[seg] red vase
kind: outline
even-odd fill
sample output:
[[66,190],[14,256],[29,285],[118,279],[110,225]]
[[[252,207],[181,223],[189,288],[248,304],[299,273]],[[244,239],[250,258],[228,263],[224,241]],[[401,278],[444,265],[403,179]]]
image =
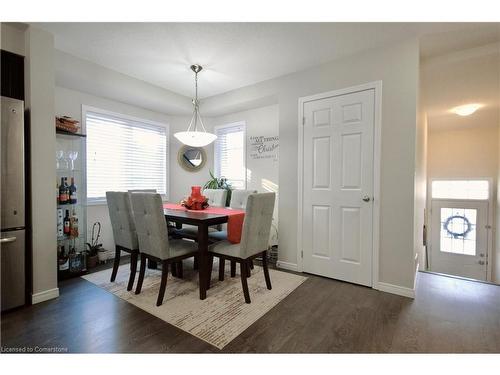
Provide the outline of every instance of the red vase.
[[183,205],[187,208],[193,210],[200,210],[204,209],[209,206],[208,205],[208,199],[204,196],[201,193],[201,187],[199,186],[192,186],[191,191],[192,189],[191,195],[185,200]]
[[202,197],[201,192],[201,186],[192,186],[191,188],[192,192],[191,193],[191,197],[194,199],[198,199]]

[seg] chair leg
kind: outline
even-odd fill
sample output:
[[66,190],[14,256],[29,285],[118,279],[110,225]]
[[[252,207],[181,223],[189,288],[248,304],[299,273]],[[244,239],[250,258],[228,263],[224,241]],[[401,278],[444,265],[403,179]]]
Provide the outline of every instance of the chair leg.
[[267,254],[265,250],[262,254],[262,265],[264,273],[267,289],[270,290],[272,289],[268,267],[267,260]]
[[208,259],[208,267],[207,284],[207,289],[210,289],[211,279],[211,278],[213,267],[214,256],[211,254],[209,254]]
[[167,283],[168,273],[168,265],[167,261],[163,261],[162,264],[162,270],[161,283],[157,301],[156,306],[158,306],[162,305],[165,292]]
[[235,277],[236,275],[236,262],[231,260],[230,264],[231,268],[231,269],[230,273],[231,277]]
[[194,258],[193,269],[196,270],[198,269],[198,258],[196,255]]
[[224,281],[225,263],[225,259],[221,257],[220,259],[219,257],[219,281]]
[[141,260],[139,276],[137,285],[136,289],[135,294],[139,294],[141,291],[145,273],[146,263],[147,262],[145,254],[141,254]]
[[[175,263],[171,263],[170,265],[171,269],[171,273],[173,277],[177,277],[177,264]],[[163,268],[163,265],[162,266]]]
[[178,262],[177,267],[177,274],[178,278],[182,279],[183,277],[183,264],[182,260]]
[[244,295],[246,304],[247,303],[251,303],[248,286],[247,281],[248,270],[247,272],[248,265],[246,260],[242,260],[240,264],[241,281]]
[[113,268],[110,281],[113,282],[115,281],[118,269],[120,262],[120,258],[121,252],[118,247],[116,247],[115,254],[114,262],[113,264]]
[[249,263],[250,269],[253,270],[254,269],[254,265],[253,260],[250,260]]
[[135,251],[131,253],[131,266],[129,280],[127,288],[127,292],[128,291],[132,290],[136,274],[137,268],[138,257],[138,253],[139,252]]

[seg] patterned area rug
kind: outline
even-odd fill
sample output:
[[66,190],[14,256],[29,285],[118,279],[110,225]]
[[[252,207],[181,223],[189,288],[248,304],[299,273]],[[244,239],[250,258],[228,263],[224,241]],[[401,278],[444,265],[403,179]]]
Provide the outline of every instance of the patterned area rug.
[[226,262],[226,276],[223,282],[218,281],[218,262],[215,261],[211,286],[207,293],[207,298],[203,301],[199,299],[198,282],[198,273],[189,265],[184,266],[184,279],[173,278],[169,272],[165,297],[162,306],[157,307],[156,302],[161,276],[161,270],[146,269],[146,273],[141,293],[137,295],[126,290],[129,274],[129,265],[121,265],[115,282],[110,282],[111,269],[83,276],[83,278],[153,315],[199,338],[220,349],[228,344],[305,281],[306,277],[270,269],[270,276],[272,284],[272,290],[267,290],[262,268],[256,265],[251,275],[248,282],[252,304],[245,304],[239,274],[239,267],[235,278],[231,278],[229,274],[229,262]]

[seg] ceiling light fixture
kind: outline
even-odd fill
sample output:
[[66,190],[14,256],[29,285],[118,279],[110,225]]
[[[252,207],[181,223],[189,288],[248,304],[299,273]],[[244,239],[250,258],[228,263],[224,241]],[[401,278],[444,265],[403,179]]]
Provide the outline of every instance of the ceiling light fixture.
[[[217,136],[206,131],[199,111],[198,90],[198,73],[202,70],[202,66],[195,64],[190,67],[195,74],[195,97],[192,101],[194,108],[192,117],[189,125],[187,131],[174,133],[174,136],[183,144],[194,147],[204,147],[216,140]],[[201,126],[201,130],[198,130],[198,121]]]
[[452,112],[460,116],[468,116],[472,114],[478,110],[476,109],[478,109],[484,106],[483,105],[474,103],[475,104],[469,104],[458,106],[454,108],[451,109],[451,113]]

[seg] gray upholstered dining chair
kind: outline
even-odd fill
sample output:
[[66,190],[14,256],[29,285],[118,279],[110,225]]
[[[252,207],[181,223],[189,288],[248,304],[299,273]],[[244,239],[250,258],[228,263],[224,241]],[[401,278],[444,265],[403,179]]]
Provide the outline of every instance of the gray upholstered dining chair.
[[138,240],[130,200],[129,193],[125,192],[115,192],[107,191],[106,196],[109,213],[113,234],[115,245],[115,255],[111,277],[111,282],[115,281],[117,273],[120,264],[121,250],[131,254],[130,271],[130,275],[127,290],[132,290],[135,278],[139,249]]
[[[275,200],[275,193],[263,193],[259,194],[250,194],[248,198],[242,232],[241,242],[238,244],[233,244],[226,240],[216,242],[209,247],[210,257],[209,265],[213,264],[213,256],[220,257],[222,269],[226,259],[240,263],[241,271],[241,280],[246,304],[251,302],[247,282],[249,264],[252,259],[261,256],[263,268],[267,289],[272,289],[267,262],[266,252],[268,247]],[[210,285],[210,269],[208,285]]]
[[132,193],[131,197],[133,212],[135,220],[141,258],[139,277],[135,293],[138,295],[141,291],[145,273],[146,259],[150,259],[162,264],[162,272],[160,288],[156,305],[159,306],[162,304],[166,288],[168,273],[168,266],[175,264],[183,259],[191,257],[197,254],[198,250],[198,246],[195,242],[178,239],[169,240],[166,220],[164,214],[161,196],[158,194],[144,193]]
[[[257,193],[257,190],[233,190],[231,193],[230,208],[239,209],[246,210],[247,200],[249,195]],[[227,239],[227,231],[214,231],[209,233],[209,241],[221,241]],[[230,262],[231,266],[231,277],[235,277],[236,271],[236,262],[232,261]],[[224,280],[224,268],[220,267],[222,263],[219,266],[219,280],[222,281]],[[248,274],[250,277],[250,270],[253,269],[253,261],[251,261],[250,266],[248,270]],[[222,259],[219,261],[222,262]]]
[[244,209],[246,208],[247,200],[249,195],[257,193],[257,190],[234,190],[231,192],[230,207],[230,208],[237,209]]
[[203,194],[206,198],[207,196],[209,206],[218,207],[225,207],[226,205],[227,195],[227,191],[224,189],[205,189],[203,190]]

